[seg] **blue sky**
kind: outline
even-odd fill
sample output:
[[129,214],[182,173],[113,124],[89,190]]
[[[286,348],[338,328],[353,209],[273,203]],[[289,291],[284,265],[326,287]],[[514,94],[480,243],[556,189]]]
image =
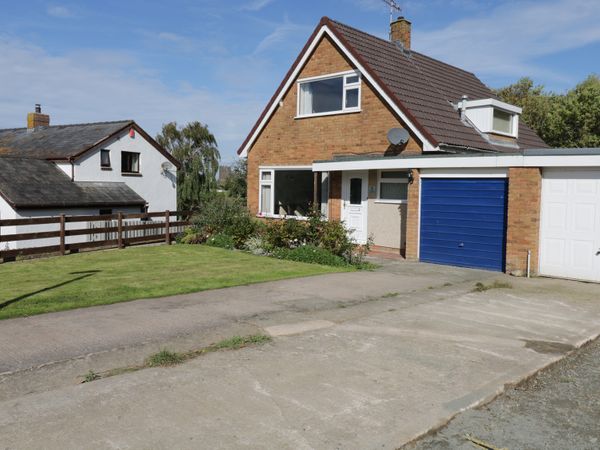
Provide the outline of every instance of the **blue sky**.
[[[54,124],[110,120],[132,118],[154,136],[163,123],[174,120],[180,123],[197,120],[207,124],[216,136],[225,162],[232,161],[238,147],[321,17],[325,15],[382,37],[387,37],[389,12],[381,0],[181,0],[27,1],[0,0],[0,128],[24,126],[26,113],[40,102]],[[591,73],[600,73],[600,0],[517,1],[513,0],[400,0],[404,15],[413,22],[413,49],[474,72],[489,86],[496,87],[508,84],[525,75],[555,91],[565,91]]]

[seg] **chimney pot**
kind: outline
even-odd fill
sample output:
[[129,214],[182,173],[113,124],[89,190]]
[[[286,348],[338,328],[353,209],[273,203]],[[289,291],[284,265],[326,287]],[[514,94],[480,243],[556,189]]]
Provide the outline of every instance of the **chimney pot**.
[[46,114],[41,113],[41,104],[35,104],[35,112],[28,113],[27,118],[27,126],[28,130],[33,130],[40,127],[45,127],[50,125],[50,116]]
[[411,46],[411,22],[403,17],[400,17],[394,21],[390,25],[390,41],[400,43],[405,50],[410,50]]

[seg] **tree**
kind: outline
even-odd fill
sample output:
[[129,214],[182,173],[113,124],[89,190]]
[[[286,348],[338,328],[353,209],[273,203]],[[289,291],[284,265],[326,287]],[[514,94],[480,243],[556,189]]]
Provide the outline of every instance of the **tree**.
[[535,86],[531,78],[523,78],[516,83],[497,90],[496,94],[505,102],[519,106],[523,108],[521,119],[537,132],[540,137],[548,144],[553,147],[587,147],[600,145],[600,78],[594,74],[589,77],[565,94],[557,94],[545,91],[543,86],[539,85]]
[[245,199],[247,195],[247,159],[239,159],[231,168],[231,172],[225,180],[222,187],[228,192],[230,196]]
[[219,167],[220,155],[214,135],[210,133],[207,126],[196,121],[189,123],[184,127],[178,128],[176,122],[171,122],[163,125],[162,131],[155,140],[181,162],[181,168],[178,172],[177,186],[178,208],[184,210],[194,209],[200,205],[202,196],[206,193],[216,189],[217,185],[216,176]]

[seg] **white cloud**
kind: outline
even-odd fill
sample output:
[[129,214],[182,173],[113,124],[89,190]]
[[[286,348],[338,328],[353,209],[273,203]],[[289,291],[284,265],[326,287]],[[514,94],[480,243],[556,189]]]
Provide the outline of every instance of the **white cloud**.
[[246,11],[259,11],[261,10],[270,4],[275,0],[254,0],[247,3],[240,8],[241,10]]
[[287,41],[292,34],[299,33],[305,34],[311,28],[309,27],[291,22],[286,15],[283,22],[276,25],[271,33],[270,33],[259,42],[254,51],[255,55],[262,53],[283,42]]
[[85,51],[85,58],[80,57],[82,50],[77,53],[55,56],[49,54],[41,48],[0,36],[0,66],[5,68],[0,73],[0,105],[0,128],[24,126],[26,114],[31,111],[35,103],[41,103],[44,111],[51,115],[51,123],[76,123],[133,118],[152,135],[156,134],[164,123],[171,121],[182,123],[198,120],[208,125],[217,138],[225,161],[233,159],[235,151],[245,136],[263,105],[255,98],[240,92],[233,92],[225,94],[206,89],[200,89],[184,84],[174,87],[166,85],[128,54],[108,51],[99,52]]
[[54,17],[61,18],[68,18],[73,17],[73,13],[70,9],[65,6],[59,5],[49,5],[47,8],[47,14]]
[[536,64],[536,58],[542,57],[577,48],[600,41],[600,3],[596,0],[557,0],[550,2],[508,2],[490,11],[474,17],[457,21],[440,30],[414,30],[413,46],[416,50],[480,74],[490,74],[496,76],[541,76],[558,81],[566,81],[567,76],[559,69],[551,71]]

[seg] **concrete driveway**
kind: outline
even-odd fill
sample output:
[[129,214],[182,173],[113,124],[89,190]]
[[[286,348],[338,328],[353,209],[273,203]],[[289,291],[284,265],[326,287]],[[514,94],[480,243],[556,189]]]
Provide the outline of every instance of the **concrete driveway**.
[[[43,368],[4,375],[0,383],[0,448],[318,448],[396,448],[446,421],[462,410],[493,398],[508,383],[517,382],[600,333],[600,286],[549,279],[514,279],[501,274],[393,261],[375,272],[351,273],[276,282],[167,299],[149,300],[0,322],[0,361],[5,369],[21,369],[48,361]],[[211,354],[170,369],[150,369],[77,385],[75,375],[142,358],[153,348],[194,348],[219,335],[260,330],[276,335],[266,346]],[[495,280],[510,282],[513,288],[471,292],[476,281],[489,285]]]

